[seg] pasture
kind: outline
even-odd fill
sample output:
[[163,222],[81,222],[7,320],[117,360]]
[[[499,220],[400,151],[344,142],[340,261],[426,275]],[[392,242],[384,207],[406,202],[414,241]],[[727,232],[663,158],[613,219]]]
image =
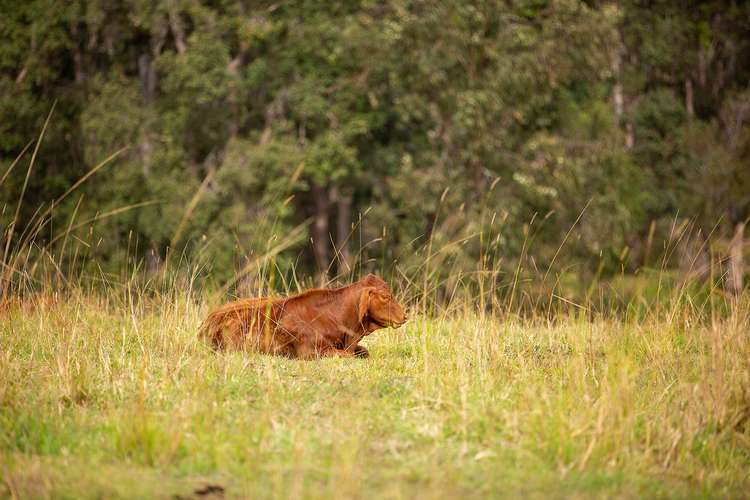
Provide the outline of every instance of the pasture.
[[[63,498],[433,499],[546,498],[750,498],[750,76],[750,2],[660,2],[567,0],[278,2],[178,0],[10,0],[2,2],[0,53],[0,500]],[[343,289],[301,294],[316,283]],[[231,349],[240,346],[301,359]]]
[[458,498],[571,496],[576,497],[742,497],[750,490],[750,340],[747,302],[735,301],[726,314],[710,319],[681,303],[637,317],[558,314],[553,321],[539,316],[476,313],[471,307],[442,314],[417,314],[400,330],[381,330],[364,340],[372,358],[301,361],[248,353],[213,353],[195,335],[209,308],[205,297],[174,291],[159,296],[131,290],[115,293],[73,291],[4,302],[0,318],[0,496],[19,498],[262,498]]

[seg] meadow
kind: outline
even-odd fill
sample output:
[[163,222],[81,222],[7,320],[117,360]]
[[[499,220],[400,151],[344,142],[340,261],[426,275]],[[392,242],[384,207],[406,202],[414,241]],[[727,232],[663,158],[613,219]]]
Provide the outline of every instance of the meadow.
[[[532,0],[289,2],[170,0],[9,0],[1,2],[0,37],[0,498],[293,498],[750,498],[750,140],[750,2]],[[296,293],[319,283],[345,285],[372,271],[382,276],[409,311],[409,323],[365,338],[370,359],[293,360],[247,352],[213,352],[197,335],[209,311],[232,298]]]
[[398,330],[381,330],[365,340],[372,358],[299,361],[248,353],[214,353],[196,337],[199,325],[217,298],[176,286],[161,294],[129,287],[101,292],[74,288],[4,301],[0,315],[0,495],[15,498],[384,498],[591,497],[744,497],[750,490],[750,311],[747,296],[730,300],[721,314],[710,314],[683,296],[640,314],[588,314],[575,306],[553,315],[484,312],[467,305],[433,312],[415,310],[409,323]]

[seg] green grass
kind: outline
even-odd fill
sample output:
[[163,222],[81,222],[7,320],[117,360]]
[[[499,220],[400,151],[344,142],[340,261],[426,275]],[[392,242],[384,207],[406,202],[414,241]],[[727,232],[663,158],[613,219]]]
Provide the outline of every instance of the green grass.
[[469,312],[431,319],[417,317],[403,329],[377,332],[365,341],[373,356],[367,360],[297,361],[244,353],[214,354],[195,335],[208,306],[179,295],[159,300],[130,296],[128,300],[76,293],[7,303],[0,314],[0,496],[35,498],[188,497],[207,485],[221,485],[228,497],[313,498],[455,498],[499,496],[662,497],[738,497],[750,492],[750,339],[747,316],[735,311],[728,319],[705,326],[686,313],[629,322],[567,318],[552,322],[476,316]]

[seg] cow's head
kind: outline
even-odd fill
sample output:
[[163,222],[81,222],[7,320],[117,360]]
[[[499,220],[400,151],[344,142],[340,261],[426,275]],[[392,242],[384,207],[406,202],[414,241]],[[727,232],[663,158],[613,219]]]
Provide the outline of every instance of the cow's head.
[[363,286],[360,297],[358,310],[360,323],[364,324],[368,322],[376,327],[389,327],[398,328],[406,322],[407,317],[402,306],[397,302],[387,284],[377,276],[371,274],[362,279]]

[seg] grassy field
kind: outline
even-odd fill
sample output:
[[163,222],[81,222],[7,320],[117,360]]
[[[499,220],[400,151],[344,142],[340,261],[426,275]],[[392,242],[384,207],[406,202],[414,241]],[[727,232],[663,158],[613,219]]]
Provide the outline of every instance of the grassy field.
[[468,311],[430,318],[417,316],[402,329],[377,332],[365,342],[373,357],[366,360],[329,359],[303,362],[252,354],[214,354],[196,339],[196,331],[208,308],[203,299],[176,294],[158,299],[127,293],[118,299],[108,295],[76,293],[4,303],[0,316],[0,495],[22,498],[246,497],[293,498],[482,498],[490,496],[661,497],[743,497],[750,493],[750,307],[738,305],[724,320],[702,321],[680,308],[634,320],[585,319],[570,315],[555,321],[479,316]]

